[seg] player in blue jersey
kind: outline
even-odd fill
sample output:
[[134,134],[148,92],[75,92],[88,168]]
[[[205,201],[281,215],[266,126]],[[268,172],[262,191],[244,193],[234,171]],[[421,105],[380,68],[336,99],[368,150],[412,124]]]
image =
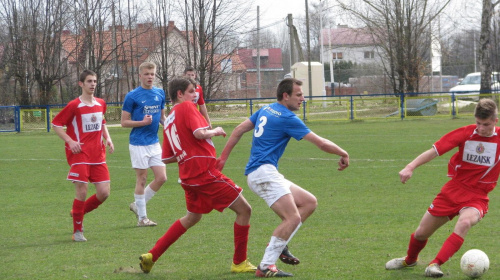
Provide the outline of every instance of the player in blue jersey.
[[347,152],[331,141],[321,137],[310,130],[293,112],[300,109],[301,104],[304,100],[300,80],[289,78],[280,82],[277,89],[277,102],[263,107],[234,129],[218,161],[217,169],[222,170],[232,150],[244,133],[253,130],[253,137],[250,158],[245,171],[250,189],[266,201],[268,205],[282,220],[279,226],[275,229],[256,273],[256,277],[286,277],[294,275],[278,270],[275,264],[278,258],[288,264],[296,265],[300,261],[290,253],[287,245],[304,221],[313,213],[317,206],[317,198],[306,190],[288,180],[278,172],[278,162],[291,138],[298,140],[304,139],[314,144],[322,151],[340,156],[338,171],[342,171],[349,166],[349,156]]
[[[156,65],[151,62],[144,62],[139,67],[139,78],[142,85],[127,94],[124,101],[122,110],[121,123],[122,127],[132,127],[129,139],[129,148],[132,165],[136,172],[136,183],[134,195],[135,202],[131,203],[129,207],[132,212],[134,212],[138,221],[137,226],[156,226],[156,223],[147,218],[146,204],[156,193],[161,187],[167,179],[165,165],[161,159],[162,152],[158,134],[159,124],[164,122],[165,118],[165,94],[164,90],[153,86],[156,73]],[[147,180],[148,167],[152,169],[155,179],[146,186]]]

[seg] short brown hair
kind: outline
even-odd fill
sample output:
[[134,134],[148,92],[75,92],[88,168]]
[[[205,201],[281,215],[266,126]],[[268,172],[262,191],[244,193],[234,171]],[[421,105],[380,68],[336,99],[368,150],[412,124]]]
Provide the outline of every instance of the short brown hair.
[[279,84],[277,88],[277,100],[280,101],[283,99],[283,93],[285,93],[285,92],[290,95],[292,94],[293,90],[293,86],[294,84],[300,86],[302,86],[303,82],[299,80],[294,78],[285,78],[287,79],[283,79]]
[[185,78],[175,78],[168,82],[168,92],[172,103],[177,103],[177,93],[179,90],[183,92],[186,91],[189,86],[189,84],[193,83],[189,80]]
[[186,74],[186,73],[191,71],[196,72],[195,68],[191,66],[187,66],[184,71],[184,74]]
[[94,71],[87,69],[85,70],[80,74],[79,79],[80,82],[84,83],[88,75],[89,76],[93,76],[97,77],[97,75]]
[[476,106],[474,116],[482,120],[489,119],[493,119],[497,118],[498,114],[498,111],[496,103],[492,99],[484,98],[479,100],[478,104]]

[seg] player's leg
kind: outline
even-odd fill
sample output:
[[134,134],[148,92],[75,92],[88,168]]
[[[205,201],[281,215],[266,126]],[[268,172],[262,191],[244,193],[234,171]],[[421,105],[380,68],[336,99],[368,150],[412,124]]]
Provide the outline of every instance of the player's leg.
[[145,273],[149,273],[154,265],[154,264],[164,252],[186,232],[189,228],[193,226],[201,220],[202,214],[188,212],[186,215],[175,222],[170,226],[165,234],[159,239],[151,250],[147,253],[140,256],[140,264],[141,270]]
[[88,188],[88,183],[84,182],[74,181],[75,191],[75,198],[73,202],[72,212],[74,232],[73,233],[72,239],[78,242],[87,241],[83,234],[84,206]]
[[85,200],[84,213],[86,214],[94,210],[100,206],[108,197],[110,193],[110,180],[109,171],[106,164],[100,164],[98,165],[89,165],[90,173],[90,182],[94,183],[96,189],[96,193]]
[[[138,219],[137,226],[141,227],[144,226],[154,226],[158,225],[154,222],[149,220],[147,216],[146,201],[144,192],[146,183],[148,170],[146,169],[136,169],[136,184],[135,188],[134,195],[135,202],[130,205],[130,209],[135,213]],[[136,208],[134,210],[134,204]]]
[[290,190],[293,196],[295,203],[300,214],[302,223],[314,212],[317,207],[317,200],[315,196],[306,190],[292,183],[291,184]]
[[459,217],[454,229],[454,232],[446,239],[436,257],[431,263],[435,263],[439,265],[439,266],[443,264],[447,261],[460,249],[469,230],[480,221],[482,217],[481,212],[477,209],[472,207],[463,208],[460,212]]
[[426,245],[428,238],[438,229],[450,220],[447,216],[433,216],[427,211],[423,216],[418,227],[417,228],[414,233],[411,234],[406,257],[399,258],[393,259],[386,263],[386,269],[392,270],[395,269],[402,269],[402,268],[415,266],[417,264],[418,256],[421,251]]
[[300,263],[300,260],[291,253],[288,247],[288,244],[291,240],[302,224],[315,210],[317,207],[317,201],[316,197],[306,190],[290,182],[291,185],[290,190],[301,217],[301,222],[295,229],[287,241],[287,245],[282,252],[279,258],[284,263],[292,265],[296,265]]
[[291,274],[278,270],[275,264],[277,260],[285,248],[288,240],[297,227],[301,224],[301,218],[293,197],[290,190],[291,182],[285,179],[283,175],[279,173],[275,167],[268,164],[261,166],[256,170],[247,175],[247,183],[250,189],[265,201],[268,206],[280,217],[282,221],[274,231],[266,249],[262,260],[257,269],[256,274],[257,277],[282,277],[293,276]]
[[155,195],[157,191],[159,191],[163,184],[166,182],[167,178],[165,166],[164,164],[160,162],[163,165],[159,166],[158,165],[154,166],[151,166],[151,170],[153,171],[154,177],[153,181],[148,184],[145,188],[144,191],[146,203],[147,204],[150,199]]
[[271,209],[280,217],[282,221],[274,231],[269,243],[265,251],[264,256],[260,264],[256,273],[256,276],[261,277],[282,277],[293,276],[293,275],[277,269],[275,263],[285,249],[288,241],[292,235],[301,224],[300,214],[296,206],[293,196],[289,193],[280,197],[278,200],[271,205]]
[[233,261],[231,267],[231,272],[238,273],[255,272],[257,268],[247,260],[247,249],[249,232],[250,224],[251,210],[252,210],[250,205],[241,193],[240,196],[233,202],[229,208],[235,212],[236,216],[235,222],[233,226],[234,238],[234,248]]

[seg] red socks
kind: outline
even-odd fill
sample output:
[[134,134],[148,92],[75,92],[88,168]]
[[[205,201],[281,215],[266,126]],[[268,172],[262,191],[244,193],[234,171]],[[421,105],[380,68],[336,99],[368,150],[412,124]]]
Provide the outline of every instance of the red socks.
[[459,250],[464,242],[464,239],[456,233],[452,233],[446,240],[440,250],[436,257],[431,263],[436,263],[440,265],[441,265],[447,261]]
[[171,225],[167,231],[156,243],[153,248],[149,251],[153,256],[153,262],[156,262],[159,257],[181,236],[187,231],[181,224],[180,220],[177,220]]
[[94,194],[85,201],[84,206],[84,212],[85,214],[90,212],[99,207],[102,203],[102,202],[97,199],[96,194]]
[[76,230],[82,231],[83,220],[84,214],[84,202],[76,199],[74,199],[72,211],[73,220],[74,232],[78,231]]
[[406,258],[405,261],[407,264],[411,264],[416,262],[418,258],[418,256],[422,249],[426,246],[427,240],[421,241],[415,239],[414,234],[413,232],[411,235]]
[[235,248],[233,258],[233,263],[235,264],[239,264],[246,260],[247,258],[247,247],[249,231],[250,225],[244,225],[246,226],[239,225],[236,223],[234,223],[234,244]]

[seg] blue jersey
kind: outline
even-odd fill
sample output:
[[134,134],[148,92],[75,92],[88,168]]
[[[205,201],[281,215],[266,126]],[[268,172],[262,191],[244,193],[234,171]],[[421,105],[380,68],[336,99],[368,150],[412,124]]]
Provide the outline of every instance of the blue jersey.
[[247,175],[264,164],[271,164],[278,168],[278,162],[284,151],[289,141],[292,137],[297,140],[299,140],[312,131],[294,113],[280,103],[274,103],[263,107],[251,116],[250,121],[255,125],[253,136],[250,158],[245,170],[245,175]]
[[122,110],[131,113],[131,120],[136,121],[142,121],[146,115],[152,115],[152,124],[145,126],[132,128],[129,139],[131,145],[142,146],[151,145],[159,142],[158,133],[159,125],[161,118],[161,113],[165,106],[165,93],[163,89],[154,87],[151,89],[145,89],[140,86],[127,94],[124,101]]

